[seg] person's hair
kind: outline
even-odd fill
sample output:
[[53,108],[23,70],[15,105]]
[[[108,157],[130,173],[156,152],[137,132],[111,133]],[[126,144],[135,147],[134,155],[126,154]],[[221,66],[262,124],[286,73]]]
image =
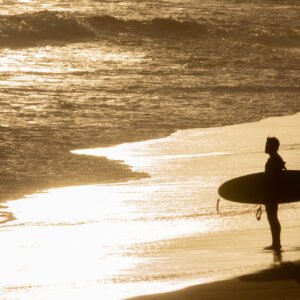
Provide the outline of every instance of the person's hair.
[[267,139],[267,143],[271,146],[273,150],[278,151],[280,144],[279,140],[275,137],[268,137]]

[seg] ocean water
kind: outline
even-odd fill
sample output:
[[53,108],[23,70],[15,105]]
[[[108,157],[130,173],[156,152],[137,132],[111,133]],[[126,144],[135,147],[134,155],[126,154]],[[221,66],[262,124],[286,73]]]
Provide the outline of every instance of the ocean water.
[[[251,259],[258,261],[254,267],[265,263],[253,244],[234,253],[223,245],[237,242],[231,235],[224,240],[220,233],[257,230],[263,235],[267,223],[252,223],[256,207],[243,208],[221,203],[224,219],[218,218],[215,210],[217,185],[229,177],[261,170],[265,157],[261,152],[267,135],[279,133],[285,156],[293,167],[299,169],[298,125],[282,117],[271,125],[237,125],[234,137],[225,131],[228,125],[257,121],[273,116],[291,115],[300,111],[300,5],[298,0],[231,0],[100,1],[0,0],[0,154],[1,160],[0,200],[21,199],[1,205],[1,236],[3,253],[17,257],[12,265],[3,255],[0,262],[3,267],[1,293],[8,299],[74,298],[84,299],[88,290],[99,296],[113,299],[180,285],[186,282],[211,280],[251,270]],[[296,204],[284,209],[284,219],[291,228],[296,227],[291,218],[300,209]],[[77,150],[116,145],[137,142],[126,156],[128,144],[99,151]],[[231,259],[245,255],[249,257],[249,261]],[[23,197],[49,188],[49,192]],[[177,202],[170,206],[170,200],[175,194]],[[215,259],[220,251],[227,255]],[[162,261],[162,271],[156,267]],[[199,207],[198,194],[203,201]],[[257,256],[248,254],[250,248]],[[103,203],[98,199],[110,199]],[[79,185],[60,189],[54,188]]]
[[285,115],[299,111],[300,28],[298,20],[300,7],[298,1],[231,1],[227,0],[189,1],[27,1],[2,0],[0,4],[0,70],[1,190],[1,199],[13,198],[36,189],[71,184],[126,180],[145,176],[104,159],[80,158],[70,154],[70,150],[110,145],[165,136],[178,129],[219,126],[256,120],[275,115]]

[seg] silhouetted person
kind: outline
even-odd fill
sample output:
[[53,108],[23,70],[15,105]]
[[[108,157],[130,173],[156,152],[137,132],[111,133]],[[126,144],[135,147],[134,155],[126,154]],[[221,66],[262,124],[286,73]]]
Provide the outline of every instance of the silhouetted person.
[[272,245],[264,249],[268,250],[272,250],[277,251],[281,249],[281,243],[280,239],[281,227],[278,217],[278,203],[280,195],[279,196],[281,178],[284,170],[286,170],[285,163],[281,157],[278,153],[280,143],[278,139],[274,137],[268,137],[266,142],[265,149],[265,153],[269,154],[269,158],[266,163],[265,167],[266,189],[266,204],[265,204],[267,216],[270,226],[272,237]]

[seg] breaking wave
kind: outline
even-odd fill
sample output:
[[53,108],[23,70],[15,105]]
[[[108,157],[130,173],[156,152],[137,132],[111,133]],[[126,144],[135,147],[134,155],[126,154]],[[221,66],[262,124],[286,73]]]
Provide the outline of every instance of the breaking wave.
[[189,21],[182,21],[170,18],[155,18],[151,20],[126,20],[118,19],[114,17],[110,16],[93,16],[88,19],[90,24],[98,31],[107,32],[118,32],[137,34],[144,36],[144,35],[156,37],[172,36],[175,37],[198,37],[204,35],[209,34],[209,27],[205,24],[201,24],[193,20]]
[[0,45],[3,46],[23,45],[25,44],[48,40],[67,41],[80,38],[92,37],[94,32],[90,29],[78,19],[70,14],[58,12],[42,11],[43,12],[20,14],[21,15],[4,16],[0,16]]
[[232,39],[242,41],[248,43],[256,43],[269,46],[290,47],[300,47],[300,28],[292,24],[288,26],[283,26],[278,20],[278,24],[272,24],[269,26],[257,26],[257,24],[232,24],[220,22],[213,22],[208,19],[200,22],[193,20],[178,20],[171,18],[155,18],[148,20],[135,20],[133,19],[125,20],[106,15],[84,16],[73,13],[69,13],[52,11],[42,11],[35,13],[31,13],[8,16],[0,16],[0,46],[8,46],[15,45],[20,46],[48,41],[59,41],[68,42],[80,40],[99,38],[103,39],[119,37],[130,39],[132,35],[135,38],[151,37],[149,38],[194,39],[212,38],[219,39]]

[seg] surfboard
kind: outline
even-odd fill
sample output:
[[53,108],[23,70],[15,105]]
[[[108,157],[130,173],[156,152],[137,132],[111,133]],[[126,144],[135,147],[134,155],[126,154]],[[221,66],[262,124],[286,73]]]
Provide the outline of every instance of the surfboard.
[[[221,197],[227,200],[237,202],[243,203],[264,204],[266,199],[266,186],[265,173],[261,172],[247,175],[235,178],[225,182],[219,187],[218,192]],[[289,170],[283,172],[282,178],[280,180],[280,188],[276,187],[278,191],[278,203],[284,203],[300,201],[300,170]]]

